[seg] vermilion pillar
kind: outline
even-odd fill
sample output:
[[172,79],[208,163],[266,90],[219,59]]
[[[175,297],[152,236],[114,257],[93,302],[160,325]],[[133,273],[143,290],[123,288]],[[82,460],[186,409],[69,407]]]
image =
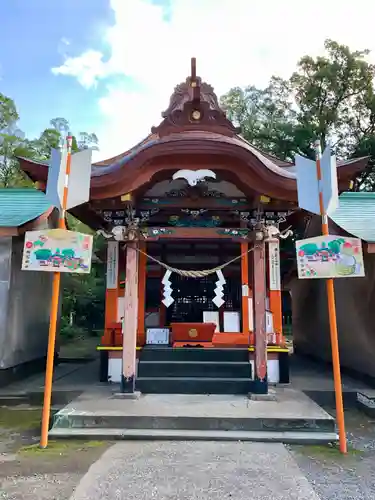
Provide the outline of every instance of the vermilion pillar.
[[270,308],[273,318],[273,327],[276,334],[276,341],[278,345],[283,344],[282,323],[282,312],[281,289],[280,260],[280,247],[279,240],[277,239],[268,243],[269,277],[269,294]]
[[248,338],[250,345],[249,330],[249,266],[248,243],[244,241],[241,245],[241,272],[242,294],[242,331]]
[[254,245],[253,258],[254,272],[253,301],[254,310],[255,340],[255,358],[254,362],[255,370],[255,383],[254,392],[260,394],[268,394],[267,367],[267,354],[266,315],[266,309],[265,305],[266,293],[265,260],[265,245],[264,240],[261,241],[256,241]]
[[109,345],[115,340],[111,338],[111,328],[117,320],[117,313],[119,289],[119,242],[115,241],[108,241],[107,246],[107,258],[106,281],[105,313],[105,333],[102,339],[102,345]]
[[123,336],[123,361],[122,368],[121,391],[125,393],[131,393],[135,392],[136,369],[136,347],[138,320],[138,253],[136,247],[137,243],[133,242],[128,242],[126,246],[126,279],[125,286],[124,309]]

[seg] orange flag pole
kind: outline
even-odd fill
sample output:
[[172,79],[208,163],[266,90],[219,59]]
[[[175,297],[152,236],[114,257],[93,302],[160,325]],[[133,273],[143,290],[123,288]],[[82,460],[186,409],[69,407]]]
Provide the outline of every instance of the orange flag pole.
[[[42,416],[42,424],[41,431],[40,448],[46,449],[48,442],[48,436],[50,417],[52,390],[56,336],[56,332],[60,289],[60,272],[54,272],[53,276],[52,293],[52,298],[50,312],[50,320],[48,344],[44,394],[44,400]],[[59,229],[65,229],[65,217],[68,195],[68,187],[71,164],[72,141],[72,137],[68,135],[67,140],[67,154],[65,172],[65,180],[62,204],[62,208],[60,212],[59,224],[58,225]]]
[[[343,401],[342,387],[339,352],[337,324],[334,285],[334,280],[330,278],[325,281],[326,283],[329,320],[333,368],[336,408],[336,415],[339,433],[339,445],[341,453],[347,454],[347,442],[345,428]],[[315,142],[316,164],[317,176],[319,187],[319,201],[320,211],[322,218],[322,233],[324,237],[329,235],[328,217],[324,208],[323,195],[321,188],[322,175],[321,168],[321,148],[320,141]]]

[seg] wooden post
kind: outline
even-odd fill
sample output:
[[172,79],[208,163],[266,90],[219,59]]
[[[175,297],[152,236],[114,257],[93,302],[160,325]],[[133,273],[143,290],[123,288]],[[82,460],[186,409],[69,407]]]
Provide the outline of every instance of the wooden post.
[[242,293],[242,330],[245,335],[247,335],[249,343],[250,345],[249,324],[249,273],[248,250],[248,242],[244,242],[240,244],[241,256],[241,271]]
[[140,242],[139,245],[141,252],[139,252],[138,259],[138,274],[139,278],[138,285],[138,320],[137,337],[137,341],[138,345],[144,345],[146,340],[145,331],[145,315],[146,293],[146,284],[147,262],[147,255],[142,252],[146,252],[146,242]]
[[138,253],[136,249],[137,242],[128,242],[126,245],[126,266],[124,312],[123,333],[123,360],[121,386],[121,392],[126,393],[135,393],[136,368],[136,349],[137,329],[138,321],[137,317],[138,313]]
[[[45,449],[48,445],[48,434],[50,418],[53,380],[55,347],[56,341],[56,335],[58,312],[60,289],[60,272],[54,272],[52,286],[52,297],[50,311],[50,319],[47,354],[44,393],[44,398],[42,414],[41,436],[40,441],[40,448]],[[65,219],[68,197],[69,176],[71,169],[72,143],[73,137],[69,135],[66,139],[67,155],[65,169],[65,181],[64,185],[62,205],[59,216],[58,228],[62,229],[66,229]]]
[[281,284],[280,267],[280,246],[279,241],[276,237],[274,241],[269,241],[268,246],[269,276],[269,296],[270,308],[273,318],[273,325],[276,336],[276,341],[278,345],[283,345],[282,320]]
[[266,312],[265,304],[266,294],[265,263],[265,245],[264,240],[254,242],[253,260],[254,264],[254,279],[253,294],[254,314],[255,336],[255,378],[254,376],[255,383],[254,392],[258,394],[268,394],[267,367],[267,345],[266,324],[265,320]]
[[[339,438],[340,453],[347,454],[347,441],[345,427],[344,411],[342,387],[340,363],[338,339],[338,334],[336,312],[335,297],[334,282],[332,278],[326,280],[326,284],[330,333],[334,381],[336,408],[336,417],[338,425]],[[325,237],[329,235],[328,217],[324,205],[322,186],[321,153],[321,145],[319,139],[315,145],[317,178],[319,187],[319,202],[322,221],[322,233]]]

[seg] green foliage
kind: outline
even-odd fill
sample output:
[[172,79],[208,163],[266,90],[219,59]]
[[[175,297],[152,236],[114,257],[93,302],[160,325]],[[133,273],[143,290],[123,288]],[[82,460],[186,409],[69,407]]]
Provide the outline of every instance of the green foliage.
[[[61,117],[52,119],[49,125],[38,138],[30,140],[15,126],[19,117],[15,104],[10,98],[0,94],[0,187],[10,187],[31,186],[32,182],[20,171],[17,157],[24,157],[39,160],[46,160],[50,158],[51,149],[59,147],[69,133],[70,127],[68,120]],[[70,339],[82,336],[88,331],[102,329],[104,321],[104,302],[105,292],[104,271],[102,263],[98,259],[92,265],[92,272],[88,275],[80,275],[68,274],[63,276],[64,284],[61,326],[60,332],[63,338]],[[78,140],[74,136],[72,147],[73,152],[89,148],[98,149],[98,137],[92,133],[80,132]],[[90,229],[72,217],[68,216],[69,229],[86,233],[92,233]],[[35,253],[38,260],[46,260],[51,257],[51,250],[40,249]],[[102,248],[103,242],[94,235],[94,254]],[[65,255],[74,257],[74,252],[65,250]]]
[[[105,288],[105,271],[103,263],[95,256],[103,250],[105,244],[100,236],[94,235],[93,252],[93,262],[90,274],[65,274],[63,277],[64,293],[63,291],[62,322],[61,333],[66,338],[70,338],[84,335],[84,330],[91,333],[93,330],[102,329],[104,322]],[[92,230],[68,213],[67,223],[68,229],[88,234],[93,234]]]
[[10,98],[1,93],[0,94],[0,130],[3,130],[7,128],[18,121],[19,117],[14,101]]
[[296,70],[288,80],[272,77],[266,89],[259,89],[253,86],[232,89],[222,97],[221,102],[229,117],[240,127],[244,138],[262,150],[283,160],[293,160],[295,153],[313,157],[313,142],[320,138],[323,148],[330,140],[339,159],[370,155],[369,169],[356,180],[356,189],[375,190],[375,98],[374,85],[375,67],[366,61],[367,51],[351,51],[348,47],[328,39],[325,43],[326,55],[315,58],[306,55],[298,62]]

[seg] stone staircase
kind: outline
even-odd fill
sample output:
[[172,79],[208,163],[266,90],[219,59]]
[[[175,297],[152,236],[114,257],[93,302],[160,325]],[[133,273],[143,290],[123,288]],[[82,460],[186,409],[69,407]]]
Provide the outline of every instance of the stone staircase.
[[144,394],[246,394],[250,392],[253,383],[250,363],[247,349],[224,349],[187,347],[174,349],[170,347],[153,347],[145,347],[140,354],[136,386],[137,390]]

